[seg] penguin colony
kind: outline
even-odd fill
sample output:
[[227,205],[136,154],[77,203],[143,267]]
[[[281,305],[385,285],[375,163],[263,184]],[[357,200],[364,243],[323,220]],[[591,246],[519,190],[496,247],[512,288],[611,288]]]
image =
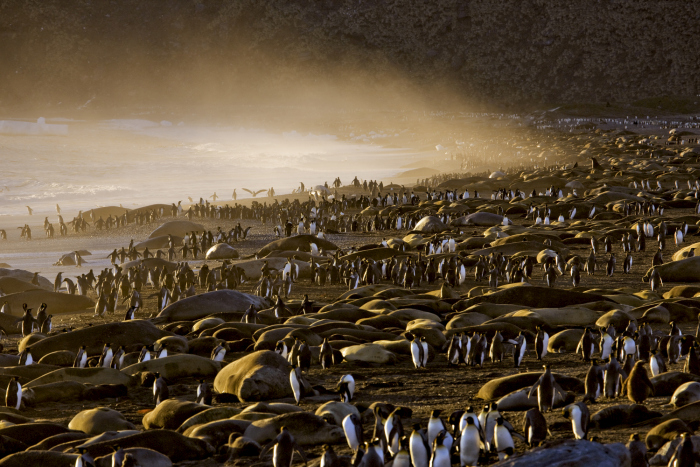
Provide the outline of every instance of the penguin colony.
[[[5,409],[0,411],[1,465],[137,466],[184,465],[289,465],[428,467],[492,465],[694,465],[700,455],[693,432],[700,427],[700,358],[698,347],[700,300],[700,260],[694,255],[700,220],[700,153],[638,143],[614,134],[602,134],[600,147],[588,163],[446,180],[434,186],[337,184],[324,195],[317,187],[307,201],[285,201],[230,207],[203,202],[187,209],[173,203],[171,216],[203,221],[206,230],[167,234],[162,247],[140,248],[133,243],[110,253],[111,267],[70,278],[59,272],[51,288],[29,273],[25,284],[34,288],[0,296],[4,349],[0,379],[6,387]],[[86,306],[59,305],[58,297],[87,297],[94,303],[77,324],[69,318]],[[222,244],[237,248],[237,258],[214,260],[199,256]],[[164,223],[167,210],[153,208],[144,223]],[[54,418],[46,409],[61,403],[62,417]]]

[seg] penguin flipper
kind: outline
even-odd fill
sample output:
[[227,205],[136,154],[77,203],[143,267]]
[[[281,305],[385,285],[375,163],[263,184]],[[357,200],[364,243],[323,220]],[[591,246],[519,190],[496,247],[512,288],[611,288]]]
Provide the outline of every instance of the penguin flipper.
[[540,386],[542,377],[540,377],[536,383],[532,386],[528,394],[528,397],[532,397],[535,395],[538,388]]
[[516,431],[510,422],[506,420],[504,420],[504,425],[510,432],[512,436],[517,438],[522,441],[526,441],[526,438],[522,435]]

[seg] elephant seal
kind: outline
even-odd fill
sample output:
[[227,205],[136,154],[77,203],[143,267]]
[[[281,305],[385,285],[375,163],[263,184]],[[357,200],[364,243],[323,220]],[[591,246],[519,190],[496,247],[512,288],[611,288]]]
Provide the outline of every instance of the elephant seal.
[[678,437],[683,433],[688,433],[692,434],[692,430],[688,426],[683,420],[677,418],[673,418],[662,422],[653,427],[647,434],[645,441],[648,449],[654,451],[662,447],[665,443]]
[[353,405],[347,403],[336,401],[329,401],[317,408],[314,414],[324,419],[327,423],[338,426],[342,426],[343,419],[348,415],[355,414],[359,419],[360,414],[357,408]]
[[190,427],[182,433],[187,437],[200,439],[212,445],[217,450],[228,441],[229,433],[238,433],[243,434],[247,428],[251,425],[250,421],[234,419],[227,419],[223,420],[218,420]]
[[245,312],[251,305],[260,310],[269,306],[267,299],[233,290],[226,289],[209,292],[197,295],[180,300],[169,305],[158,314],[155,321],[159,323],[165,322],[189,320],[190,321],[197,320],[216,313]]
[[590,421],[592,426],[602,430],[614,427],[620,425],[633,425],[654,418],[662,416],[660,412],[651,411],[645,406],[637,404],[627,405],[622,404],[605,408],[592,415]]
[[[530,388],[527,387],[508,394],[498,400],[496,405],[499,411],[525,411],[534,408],[538,408],[538,399],[537,395],[529,396]],[[561,397],[559,391],[555,391],[552,408],[560,407],[574,402],[576,396],[572,393],[567,393],[565,398]]]
[[153,231],[149,236],[150,239],[169,235],[183,238],[191,232],[196,232],[200,233],[206,231],[203,225],[189,221],[183,220],[175,220],[173,221],[169,221],[162,224]]
[[302,234],[291,237],[283,238],[269,243],[257,252],[257,257],[260,258],[266,257],[270,253],[274,251],[298,251],[311,252],[311,243],[315,244],[320,249],[328,251],[334,251],[339,249],[338,246],[331,242],[313,235]]
[[[215,453],[214,448],[208,443],[199,439],[186,437],[178,432],[167,430],[150,430],[119,438],[118,444],[124,449],[135,448],[146,448],[154,450],[168,457],[174,463],[192,460],[206,459]],[[95,458],[113,453],[114,440],[106,440],[100,442],[92,443],[85,446],[88,452]]]
[[182,425],[182,423],[191,417],[201,412],[210,408],[209,406],[187,401],[182,401],[175,399],[167,399],[156,406],[155,409],[145,414],[142,420],[144,428],[148,430],[157,428],[175,430]]
[[240,255],[238,251],[227,243],[220,243],[213,246],[206,251],[205,258],[209,260],[238,259]]
[[236,395],[242,401],[253,401],[284,398],[293,395],[289,381],[290,365],[282,356],[273,351],[261,350],[252,353],[240,359],[225,366],[217,375],[214,382],[214,389],[220,393],[227,393]]
[[204,410],[193,415],[184,421],[176,430],[180,433],[184,433],[189,428],[193,426],[205,424],[210,422],[229,418],[238,414],[241,413],[241,409],[230,407],[212,407]]
[[[533,385],[540,377],[543,374],[539,372],[531,372],[527,373],[521,373],[493,379],[481,387],[476,397],[487,401],[497,399],[520,389]],[[583,382],[576,378],[566,376],[557,374],[553,374],[555,380],[564,390],[579,393],[583,392],[584,388]]]
[[43,364],[59,366],[65,367],[69,367],[73,365],[76,355],[75,353],[69,350],[65,350],[61,351],[57,351],[51,352],[43,356],[39,361],[39,363]]
[[700,376],[677,371],[668,371],[651,378],[651,381],[654,386],[654,392],[657,397],[668,396],[672,396],[679,387],[685,383],[692,382],[700,382]]
[[467,306],[470,306],[486,302],[490,304],[516,304],[524,307],[541,308],[559,308],[574,305],[579,305],[592,302],[603,301],[612,301],[601,295],[577,292],[563,289],[533,286],[518,286],[502,289],[488,295],[484,295],[468,299]]
[[385,349],[381,346],[371,343],[373,344],[362,344],[341,348],[341,353],[345,361],[350,362],[367,364],[388,365],[395,364],[398,360],[395,354]]
[[31,380],[39,378],[51,372],[61,368],[56,366],[35,363],[30,365],[23,365],[10,367],[0,368],[0,375],[8,375],[17,376]]
[[34,384],[31,388],[25,387],[22,394],[22,400],[26,406],[36,406],[48,402],[59,402],[80,400],[84,398],[85,393],[87,389],[83,384],[71,381],[62,381],[51,383],[38,385]]
[[[115,349],[122,345],[126,347],[135,344],[150,344],[161,338],[173,334],[161,330],[148,320],[133,320],[101,324],[87,327],[70,332],[49,336],[31,345],[33,357],[38,359],[51,352],[62,350],[78,350],[82,345],[86,345],[86,350],[89,355],[101,354],[105,343],[110,342]],[[22,352],[25,347],[20,344],[17,351]]]
[[34,422],[22,424],[14,425],[0,429],[0,436],[5,436],[19,440],[29,446],[36,444],[45,439],[51,436],[68,432],[69,429],[59,424],[44,422]]
[[643,281],[648,282],[654,269],[658,272],[663,282],[700,282],[700,256],[695,256],[658,265],[649,269],[642,279]]
[[[0,277],[0,289],[6,294],[10,294],[24,292],[30,290],[42,289],[38,287],[28,282],[12,277]],[[0,300],[0,305],[2,302]]]
[[[0,267],[0,278],[8,277],[20,280],[29,284],[32,284],[35,274],[26,270],[4,267]],[[44,277],[37,274],[36,277],[39,288],[49,291],[53,291],[53,283]]]
[[78,456],[77,454],[70,454],[61,452],[47,451],[25,451],[15,453],[0,460],[0,467],[16,467],[39,466],[44,465],[54,467],[74,467]]
[[[146,448],[129,448],[123,450],[125,457],[129,456],[137,463],[133,465],[153,467],[172,467],[173,463],[168,457],[154,450]],[[100,457],[95,459],[95,467],[113,467],[113,456],[112,454]]]
[[99,407],[82,411],[75,415],[68,426],[71,430],[81,431],[89,435],[98,435],[108,431],[132,430],[136,428],[134,424],[125,419],[123,415],[119,412],[105,407]]
[[676,408],[684,406],[700,400],[700,382],[687,382],[678,387],[673,394],[670,403]]
[[437,217],[433,216],[425,216],[418,221],[414,227],[412,232],[433,233],[439,233],[449,228]]
[[75,441],[81,441],[89,438],[89,436],[84,433],[71,431],[49,437],[34,445],[27,448],[26,451],[36,451],[49,450],[55,446],[68,442]]
[[108,384],[116,384],[131,385],[134,381],[129,375],[112,368],[95,367],[93,368],[59,368],[45,374],[27,383],[26,387],[30,388],[41,385],[69,381],[85,384],[101,385]]
[[578,345],[584,332],[584,329],[566,329],[551,336],[548,343],[547,350],[550,353],[556,353],[575,352]]
[[220,363],[207,358],[189,354],[177,354],[161,358],[148,360],[149,361],[134,364],[122,369],[122,373],[133,376],[143,372],[158,372],[169,381],[173,382],[178,379],[190,377],[205,378],[212,378],[216,376],[221,367]]
[[22,451],[24,451],[28,448],[27,445],[20,441],[14,439],[7,436],[0,436],[0,458]]
[[95,302],[89,297],[77,294],[73,295],[48,291],[41,289],[32,289],[27,291],[9,294],[2,297],[2,302],[7,301],[13,310],[21,311],[23,303],[27,303],[28,307],[37,311],[42,303],[47,303],[47,312],[54,314],[68,313],[87,309],[94,308]]
[[276,416],[268,419],[255,421],[245,430],[244,436],[253,440],[263,445],[276,437],[281,427],[287,427],[299,445],[311,445],[334,444],[341,442],[344,438],[343,430],[338,426],[329,425],[323,418],[307,412],[295,412]]

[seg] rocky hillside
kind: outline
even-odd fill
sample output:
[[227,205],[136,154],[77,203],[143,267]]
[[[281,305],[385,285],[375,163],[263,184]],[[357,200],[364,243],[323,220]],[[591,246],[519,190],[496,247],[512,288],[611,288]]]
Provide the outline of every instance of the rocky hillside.
[[154,0],[4,0],[0,7],[0,106],[35,105],[79,105],[88,101],[97,106],[155,104],[166,101],[180,104],[232,102],[257,96],[280,97],[293,90],[313,97],[340,88],[382,88],[400,78],[397,94],[406,86],[440,85],[467,99],[519,104],[577,102],[626,102],[663,95],[694,96],[700,93],[699,33],[700,2],[641,0]]

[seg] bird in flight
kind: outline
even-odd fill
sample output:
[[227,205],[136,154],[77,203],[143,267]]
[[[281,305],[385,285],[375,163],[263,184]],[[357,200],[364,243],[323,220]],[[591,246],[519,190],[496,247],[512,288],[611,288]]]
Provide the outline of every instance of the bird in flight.
[[33,211],[31,207],[27,206],[26,206],[28,210],[29,215],[32,215],[33,213]]
[[264,189],[256,191],[255,192],[250,190],[246,188],[243,188],[241,189],[249,193],[254,197],[255,197],[259,194],[268,191]]

